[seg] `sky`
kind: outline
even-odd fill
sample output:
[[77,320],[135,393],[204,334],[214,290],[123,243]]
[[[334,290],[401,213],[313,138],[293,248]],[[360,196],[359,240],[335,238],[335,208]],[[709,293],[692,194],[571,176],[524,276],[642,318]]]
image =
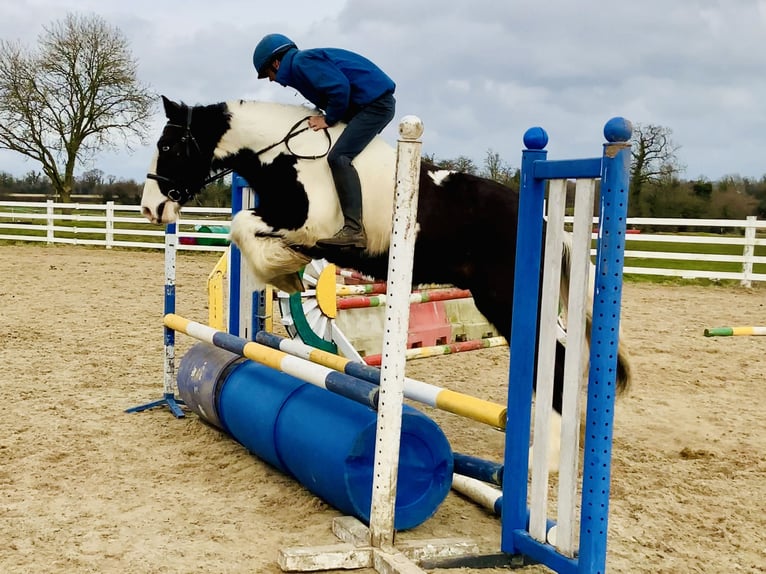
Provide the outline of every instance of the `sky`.
[[[643,0],[634,3],[597,0],[498,1],[410,0],[291,0],[287,1],[181,0],[4,0],[0,6],[0,39],[20,42],[33,49],[44,27],[71,13],[100,16],[125,34],[138,65],[138,79],[158,95],[158,104],[147,141],[99,155],[76,172],[96,169],[119,178],[142,181],[164,122],[158,94],[190,104],[209,104],[234,99],[306,103],[296,90],[256,78],[251,53],[261,36],[276,31],[290,36],[300,48],[339,47],[358,52],[375,62],[396,81],[397,114],[382,136],[395,145],[399,119],[414,114],[424,122],[423,152],[442,160],[466,156],[481,167],[490,150],[515,169],[520,165],[523,133],[531,126],[541,126],[549,133],[549,159],[600,156],[604,124],[613,116],[623,116],[635,123],[669,127],[685,179],[739,176],[760,179],[766,172],[766,0]],[[0,149],[0,170],[20,177],[30,171],[41,171],[38,163]]]

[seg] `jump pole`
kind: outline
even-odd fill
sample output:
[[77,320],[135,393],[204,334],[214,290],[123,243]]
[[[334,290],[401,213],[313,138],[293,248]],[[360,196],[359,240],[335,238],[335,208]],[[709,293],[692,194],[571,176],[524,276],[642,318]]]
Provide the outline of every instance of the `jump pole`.
[[298,378],[303,381],[325,389],[365,405],[373,409],[377,409],[379,390],[377,386],[326,367],[226,332],[220,331],[208,326],[171,313],[164,317],[164,324],[167,329],[180,332],[199,340]]
[[[445,344],[425,347],[415,347],[406,349],[405,354],[406,360],[412,360],[457,353],[489,348],[507,346],[508,344],[504,337],[497,336]],[[372,366],[376,366],[380,364],[382,360],[382,355],[378,354],[363,356],[364,362]]]
[[[495,403],[410,378],[404,377],[404,397],[438,409],[460,415],[497,428],[504,429],[506,424],[506,407]],[[374,384],[380,384],[381,372],[378,368],[351,360],[310,346],[296,339],[287,339],[271,333],[259,332],[256,336],[256,341],[267,346],[338,371]]]
[[766,336],[766,326],[740,326],[738,327],[722,327],[708,328],[704,330],[704,337],[723,336]]
[[[469,290],[453,288],[445,288],[441,289],[427,290],[413,292],[409,297],[409,303],[412,304],[470,298],[473,297]],[[363,308],[383,306],[386,304],[386,296],[382,295],[364,296],[360,295],[339,297],[336,302],[337,309],[343,310]],[[357,287],[356,286],[340,286],[338,287]]]

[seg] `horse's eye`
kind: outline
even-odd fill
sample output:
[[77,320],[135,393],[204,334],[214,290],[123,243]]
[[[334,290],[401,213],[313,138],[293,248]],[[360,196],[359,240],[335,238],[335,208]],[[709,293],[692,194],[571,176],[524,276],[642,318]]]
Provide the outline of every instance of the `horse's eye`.
[[164,152],[168,152],[170,150],[170,146],[162,146],[161,151]]

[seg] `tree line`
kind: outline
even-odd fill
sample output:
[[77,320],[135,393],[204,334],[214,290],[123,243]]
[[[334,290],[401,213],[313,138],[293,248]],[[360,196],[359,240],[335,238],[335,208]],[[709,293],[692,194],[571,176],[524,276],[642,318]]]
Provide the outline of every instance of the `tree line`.
[[[630,217],[661,218],[682,218],[743,219],[748,216],[756,216],[761,219],[766,218],[766,175],[756,179],[731,175],[714,182],[705,178],[687,180],[679,176],[683,169],[677,159],[678,146],[673,143],[671,130],[664,126],[635,124],[631,144],[632,153],[628,213]],[[466,172],[496,180],[518,191],[520,184],[520,170],[512,167],[492,150],[488,150],[483,165],[478,166],[469,158],[462,156],[454,159],[440,160],[432,156],[425,156],[428,161],[440,168]]]
[[[140,201],[142,184],[131,180],[119,180],[96,169],[75,175],[76,168],[103,150],[120,146],[130,148],[131,142],[147,140],[149,122],[157,97],[137,78],[138,65],[122,32],[97,15],[83,16],[69,13],[66,18],[49,25],[39,37],[36,49],[0,37],[0,148],[17,153],[39,164],[42,172],[31,171],[20,179],[0,172],[0,199],[16,198],[20,195],[46,196],[66,203],[73,199],[134,204]],[[629,217],[713,218],[738,219],[750,215],[766,218],[766,175],[757,180],[732,175],[715,182],[705,179],[685,180],[680,177],[684,169],[678,159],[679,146],[673,141],[671,128],[650,124],[633,124]],[[449,160],[426,155],[423,159],[440,168],[466,172],[490,178],[518,190],[520,174],[496,152],[489,149],[481,166],[463,155]],[[200,206],[226,206],[230,204],[229,187],[224,181],[207,187],[196,199]]]
[[[49,199],[65,203],[71,200],[86,203],[102,204],[111,201],[125,205],[136,205],[140,203],[144,182],[137,182],[132,179],[119,179],[98,169],[92,169],[72,178],[71,192],[65,202],[51,181],[41,173],[32,171],[19,178],[5,172],[0,172],[0,201],[37,201]],[[229,180],[213,182],[197,195],[190,205],[210,207],[231,207],[231,186]]]

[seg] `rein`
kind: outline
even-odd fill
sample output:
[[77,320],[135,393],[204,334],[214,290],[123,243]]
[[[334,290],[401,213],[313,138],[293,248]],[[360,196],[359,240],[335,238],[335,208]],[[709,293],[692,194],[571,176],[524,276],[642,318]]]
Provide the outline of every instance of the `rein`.
[[[287,151],[298,159],[315,160],[327,156],[332,146],[331,137],[326,127],[323,131],[327,140],[327,148],[323,153],[314,155],[302,155],[294,152],[290,147],[289,140],[310,129],[308,125],[295,131],[301,124],[313,116],[308,115],[294,124],[282,139],[255,152],[256,157],[280,145],[285,144]],[[181,139],[182,143],[186,144],[186,154],[187,160],[191,155],[191,150],[188,144],[193,143],[198,153],[202,152],[190,129],[191,124],[192,108],[188,107],[186,126],[178,124],[168,124],[169,126],[184,129],[184,134]],[[173,201],[184,202],[189,200],[194,194],[189,194],[188,189],[183,192],[174,188],[168,191],[167,197]],[[220,179],[233,172],[233,168],[226,168],[204,179],[199,189],[200,190],[216,180]],[[147,172],[146,178],[174,185],[175,181],[170,178]]]
[[[286,148],[290,154],[299,159],[315,160],[327,156],[332,146],[331,138],[326,128],[323,131],[327,139],[327,148],[322,154],[312,155],[302,155],[294,152],[290,147],[289,140],[310,129],[308,125],[296,131],[295,131],[302,123],[313,116],[309,115],[296,122],[288,131],[287,135],[279,141],[269,145],[255,152],[255,155],[258,156],[284,143]],[[216,173],[204,180],[202,187],[204,187],[216,180],[221,178],[233,172],[233,168],[228,168]]]

